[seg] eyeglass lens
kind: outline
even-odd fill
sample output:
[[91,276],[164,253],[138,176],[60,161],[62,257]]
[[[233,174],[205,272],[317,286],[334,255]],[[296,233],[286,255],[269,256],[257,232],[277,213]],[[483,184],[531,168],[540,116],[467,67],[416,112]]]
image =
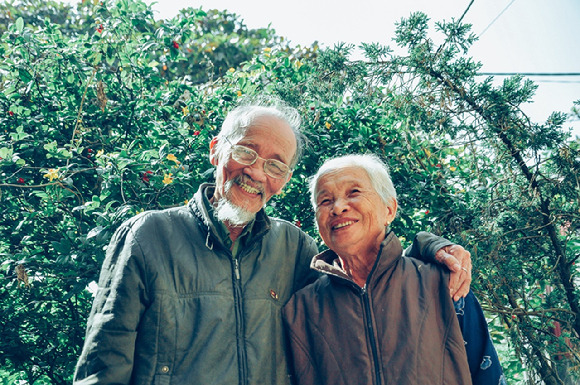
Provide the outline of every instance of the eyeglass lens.
[[[259,155],[253,150],[244,146],[238,145],[232,145],[232,157],[238,162],[247,165],[251,165],[256,162],[259,157]],[[264,171],[269,175],[275,178],[284,178],[288,174],[289,170],[288,166],[281,162],[277,160],[273,159],[265,159],[264,166]]]

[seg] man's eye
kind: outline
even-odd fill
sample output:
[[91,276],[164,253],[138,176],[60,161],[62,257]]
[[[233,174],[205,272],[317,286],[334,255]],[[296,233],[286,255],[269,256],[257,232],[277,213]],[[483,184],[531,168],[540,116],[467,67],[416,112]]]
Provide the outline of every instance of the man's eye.
[[321,200],[318,204],[318,206],[324,206],[329,204],[330,202],[330,200],[328,199],[325,199]]
[[285,171],[283,168],[283,164],[281,164],[277,163],[273,161],[269,163],[270,168],[278,173],[284,173]]

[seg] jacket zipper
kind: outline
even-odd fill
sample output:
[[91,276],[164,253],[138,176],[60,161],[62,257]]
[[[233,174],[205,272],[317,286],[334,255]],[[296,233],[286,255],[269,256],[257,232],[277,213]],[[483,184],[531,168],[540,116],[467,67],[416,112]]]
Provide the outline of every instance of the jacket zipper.
[[378,353],[377,343],[374,334],[374,329],[371,315],[371,311],[370,300],[367,290],[366,284],[361,291],[361,298],[363,303],[365,316],[365,322],[370,341],[371,349],[375,370],[375,385],[381,385],[381,368],[379,360]]
[[234,276],[233,282],[236,323],[236,330],[237,348],[239,367],[240,385],[246,385],[248,381],[247,376],[247,360],[245,342],[245,327],[243,313],[243,299],[241,283],[241,276],[239,262],[239,258],[232,256]]

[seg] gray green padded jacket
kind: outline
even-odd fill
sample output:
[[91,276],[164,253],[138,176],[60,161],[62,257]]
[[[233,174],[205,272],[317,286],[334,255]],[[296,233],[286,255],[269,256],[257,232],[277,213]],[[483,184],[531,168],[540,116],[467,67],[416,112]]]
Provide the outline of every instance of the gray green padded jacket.
[[258,214],[253,228],[252,241],[236,259],[221,243],[202,203],[202,193],[210,194],[214,186],[202,185],[188,206],[143,213],[121,225],[110,243],[99,281],[99,288],[89,317],[86,338],[74,379],[74,384],[241,384],[287,384],[288,380],[280,312],[282,307],[296,290],[315,278],[315,273],[309,269],[310,262],[317,249],[315,242],[297,227],[283,220],[268,218],[263,211]]

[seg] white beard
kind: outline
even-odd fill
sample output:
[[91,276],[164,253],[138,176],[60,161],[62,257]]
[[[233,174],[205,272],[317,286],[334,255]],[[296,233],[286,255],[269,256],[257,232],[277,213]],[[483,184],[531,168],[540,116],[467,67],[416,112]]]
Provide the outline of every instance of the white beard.
[[218,200],[217,204],[214,210],[214,216],[221,222],[226,222],[232,226],[242,226],[248,223],[254,219],[256,215],[256,213],[243,208],[234,204],[227,199],[228,192],[235,182],[231,180],[226,183],[224,187],[225,192],[225,196]]
[[217,202],[217,206],[215,207],[214,214],[217,219],[222,222],[226,222],[233,226],[242,226],[248,223],[255,218],[256,213],[246,210],[240,207],[235,205],[226,199],[221,199]]

